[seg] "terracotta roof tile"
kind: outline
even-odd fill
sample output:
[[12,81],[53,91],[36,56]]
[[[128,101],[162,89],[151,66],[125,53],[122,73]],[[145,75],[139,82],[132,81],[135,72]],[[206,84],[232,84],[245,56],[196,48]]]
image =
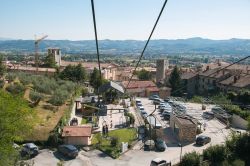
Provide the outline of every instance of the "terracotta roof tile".
[[75,137],[90,137],[92,132],[92,127],[88,125],[84,125],[86,126],[65,126],[63,129],[62,137],[74,136]]
[[[154,83],[151,81],[131,81],[129,85],[128,89],[139,88],[145,88],[152,87],[156,87],[155,83]],[[129,81],[123,81],[122,84],[124,87],[127,87]]]

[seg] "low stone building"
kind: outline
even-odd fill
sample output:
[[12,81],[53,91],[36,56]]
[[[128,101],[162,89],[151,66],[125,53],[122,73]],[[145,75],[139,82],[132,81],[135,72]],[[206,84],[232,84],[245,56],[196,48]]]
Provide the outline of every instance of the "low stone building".
[[191,117],[186,115],[184,116],[180,116],[173,114],[171,114],[170,119],[170,126],[174,134],[177,138],[179,142],[183,144],[188,143],[194,142],[196,138],[197,125],[198,121],[195,119]]
[[86,125],[82,126],[66,126],[63,128],[63,132],[62,134],[63,140],[65,144],[80,145],[90,145],[91,143],[92,126]]
[[[128,94],[139,97],[148,97],[155,94],[155,95],[159,95],[159,90],[155,83],[151,81],[131,81],[129,84],[129,81],[124,81],[123,80],[122,85]],[[130,86],[127,86],[128,85]]]

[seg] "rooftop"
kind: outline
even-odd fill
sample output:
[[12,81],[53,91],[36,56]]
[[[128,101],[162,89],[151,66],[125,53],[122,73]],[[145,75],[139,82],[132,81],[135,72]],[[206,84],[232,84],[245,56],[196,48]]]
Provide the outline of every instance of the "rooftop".
[[70,136],[73,137],[71,136],[76,137],[90,137],[92,132],[92,127],[88,125],[83,125],[85,126],[65,126],[63,129],[62,137],[68,137]]
[[196,126],[197,122],[195,119],[188,116],[176,116],[176,117],[181,124],[181,125],[185,126],[186,125],[194,125],[195,124]]
[[[156,87],[155,83],[154,83],[151,81],[131,81],[129,84],[129,85],[128,89],[141,88]],[[124,87],[127,87],[129,81],[123,81],[122,84]]]
[[194,77],[198,74],[197,73],[191,72],[185,72],[187,73],[183,73],[181,76],[181,79],[189,79]]
[[[214,68],[216,69],[212,69],[206,70],[204,71],[199,73],[199,75],[213,78],[221,78],[223,75],[228,74],[229,74],[229,71],[225,70],[218,71],[219,70],[222,68]],[[216,72],[217,70],[218,72]]]
[[220,84],[233,86],[236,87],[242,88],[246,87],[250,85],[250,75],[242,75],[238,76],[232,76],[220,82]]
[[[98,63],[96,62],[76,62],[62,61],[61,64],[61,66],[75,65],[82,64],[83,67],[88,68],[95,69],[93,68],[98,68]],[[118,67],[118,65],[111,63],[100,63],[101,68],[113,68]]]

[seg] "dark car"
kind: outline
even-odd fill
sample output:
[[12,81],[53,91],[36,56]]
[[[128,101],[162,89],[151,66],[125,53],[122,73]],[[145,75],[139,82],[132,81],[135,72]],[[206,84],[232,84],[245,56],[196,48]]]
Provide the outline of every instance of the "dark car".
[[158,105],[163,102],[163,100],[159,98],[155,99],[154,98],[153,103],[154,105]]
[[60,145],[58,148],[58,152],[59,152],[64,155],[70,158],[76,158],[76,157],[78,154],[78,150],[75,146],[71,145]]
[[24,144],[22,149],[21,150],[21,156],[23,157],[27,156],[28,157],[36,157],[34,156],[38,155],[39,151],[38,147],[33,143],[28,143]]
[[214,113],[212,112],[203,112],[203,113],[202,117],[206,119],[213,119],[214,117]]
[[198,136],[196,139],[196,144],[199,145],[204,145],[210,142],[211,142],[211,138],[207,136]]
[[164,140],[158,139],[156,139],[155,142],[155,146],[157,150],[162,151],[166,151],[164,150],[168,147],[167,146]]
[[167,162],[167,161],[160,158],[156,158],[152,160],[150,166],[171,166],[171,162]]

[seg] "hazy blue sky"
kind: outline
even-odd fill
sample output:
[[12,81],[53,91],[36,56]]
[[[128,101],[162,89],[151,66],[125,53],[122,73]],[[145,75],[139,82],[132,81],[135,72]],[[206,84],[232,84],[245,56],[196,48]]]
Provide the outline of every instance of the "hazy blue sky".
[[[48,34],[50,39],[64,39],[77,40],[94,39],[94,35],[90,0],[0,0],[0,37],[5,37],[19,39],[33,39],[35,34],[39,35]],[[152,39],[171,39],[195,37],[201,37],[215,39],[244,38],[250,38],[250,0],[169,0],[165,10]],[[147,39],[157,16],[163,3],[163,0],[95,0],[96,14],[99,39],[139,39],[143,40]]]

